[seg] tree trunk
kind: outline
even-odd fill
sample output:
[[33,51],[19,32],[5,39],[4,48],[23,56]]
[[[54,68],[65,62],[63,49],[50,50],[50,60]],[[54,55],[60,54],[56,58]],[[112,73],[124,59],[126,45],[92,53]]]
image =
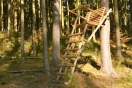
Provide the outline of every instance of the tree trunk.
[[[108,74],[112,74],[116,75],[116,73],[113,68],[112,65],[111,57],[110,46],[110,21],[108,17],[107,19],[104,24],[106,24],[102,27],[101,32],[101,52],[102,66],[102,71],[106,72]],[[101,5],[102,7],[106,7],[106,11],[110,10],[109,9],[109,1],[107,0],[101,0]]]
[[64,32],[65,34],[64,29],[64,13],[63,4],[63,0],[60,0],[60,4],[61,2],[60,7],[60,16],[61,20],[60,18],[61,24],[61,34],[64,36],[65,35]]
[[45,68],[45,73],[48,75],[50,75],[50,70],[49,61],[48,52],[48,48],[47,35],[47,29],[46,16],[46,4],[45,0],[43,0],[41,1],[42,11],[42,26],[43,34],[44,48],[44,54]]
[[21,0],[21,60],[23,63],[24,59],[24,0]]
[[132,23],[132,0],[130,0],[130,11],[131,21]]
[[60,56],[60,10],[59,12],[60,8],[59,10],[60,5],[60,1],[58,0],[54,0],[53,13],[54,16],[53,21],[53,49],[52,62],[53,65],[58,65],[59,64]]
[[120,58],[124,58],[123,57],[121,53],[120,37],[120,31],[119,22],[118,11],[117,0],[114,0],[114,14],[115,20],[116,34],[116,48],[117,52],[116,50],[117,57],[118,55]]
[[70,31],[69,24],[69,5],[68,0],[66,0],[66,5],[67,3],[66,7],[67,5],[67,18],[66,23],[67,27],[66,30],[66,34],[69,34],[69,29]]
[[32,0],[32,16],[33,14],[32,19],[32,37],[33,51],[33,56],[36,57],[36,19],[35,6],[35,0]]
[[11,37],[10,32],[11,28],[11,13],[10,15],[11,11],[11,2],[12,1],[8,0],[8,32],[7,36],[10,41]]
[[3,24],[3,20],[4,22],[3,17],[3,0],[0,1],[1,3],[1,31],[4,31]]
[[17,10],[15,10],[14,13],[14,28],[16,32],[18,31],[17,26]]

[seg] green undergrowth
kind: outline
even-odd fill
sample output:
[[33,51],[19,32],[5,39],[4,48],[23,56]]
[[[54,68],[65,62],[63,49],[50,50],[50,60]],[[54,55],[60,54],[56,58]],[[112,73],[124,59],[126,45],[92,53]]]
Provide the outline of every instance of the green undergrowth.
[[126,77],[122,77],[116,81],[115,81],[114,85],[115,83],[118,87],[123,88],[128,88],[132,87],[132,74],[130,75],[129,75]]

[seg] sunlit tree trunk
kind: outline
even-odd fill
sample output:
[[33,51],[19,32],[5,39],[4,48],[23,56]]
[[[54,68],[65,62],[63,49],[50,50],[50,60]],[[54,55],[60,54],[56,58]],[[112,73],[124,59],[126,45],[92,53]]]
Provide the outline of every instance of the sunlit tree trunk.
[[60,8],[60,0],[54,0],[53,13],[54,16],[53,21],[53,48],[52,61],[53,66],[54,65],[58,65],[60,60],[60,10],[59,12]]
[[[77,0],[77,6],[75,7],[79,7],[80,3],[80,2],[81,1]],[[79,10],[77,12],[80,16],[80,10]],[[80,17],[79,20],[78,24],[80,24]]]
[[3,20],[4,22],[3,17],[3,0],[0,1],[1,3],[1,31],[5,30],[3,28]]
[[67,27],[66,33],[69,34],[69,5],[68,0],[66,0],[67,8],[67,18],[66,22],[68,23],[66,23]]
[[63,0],[60,0],[60,15],[61,27],[61,34],[64,35],[64,13],[63,4]]
[[[101,32],[101,52],[102,66],[102,71],[106,73],[111,75],[112,74],[116,75],[116,73],[113,68],[112,63],[111,57],[110,44],[110,21],[108,17],[107,19],[104,24],[106,24],[102,27]],[[109,0],[101,0],[101,6],[106,8],[106,13],[109,9]]]
[[44,0],[41,1],[42,11],[42,24],[43,34],[44,48],[44,54],[45,68],[45,73],[48,75],[50,75],[50,70],[49,61],[48,52],[48,48],[47,35],[47,27],[46,18],[47,20],[46,15],[46,1]]
[[18,17],[17,13],[18,9],[17,11],[18,8],[17,7],[18,1],[15,2],[14,11],[14,28],[16,32],[18,31],[17,26],[17,15]]
[[11,27],[11,13],[10,15],[11,11],[11,2],[12,1],[8,0],[8,34],[7,35],[9,40],[11,37],[10,33]]
[[21,0],[21,23],[20,21],[21,25],[21,60],[23,63],[24,59],[24,0]]
[[32,37],[33,51],[33,56],[37,57],[36,56],[36,19],[35,6],[35,0],[32,0],[32,16],[33,14],[32,19]]
[[115,20],[116,34],[116,51],[117,49],[116,53],[118,57],[119,56],[121,59],[123,57],[121,53],[121,49],[120,40],[120,31],[119,22],[118,11],[117,0],[114,0],[114,16]]

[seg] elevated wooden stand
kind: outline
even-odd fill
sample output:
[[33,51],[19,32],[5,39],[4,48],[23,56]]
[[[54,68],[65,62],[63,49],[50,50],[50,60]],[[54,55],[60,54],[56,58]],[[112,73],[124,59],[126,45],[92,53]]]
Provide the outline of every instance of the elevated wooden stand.
[[[105,20],[106,20],[109,15],[110,11],[111,13],[111,8],[106,14],[105,11],[105,7],[100,8],[96,10],[93,10],[89,8],[86,7],[88,6],[80,5],[81,6],[75,9],[71,10],[68,11],[76,15],[76,19],[74,23],[72,31],[70,35],[68,35],[69,39],[70,40],[66,43],[67,45],[67,47],[66,47],[64,56],[62,57],[63,59],[62,63],[58,66],[60,67],[58,74],[57,72],[57,76],[56,81],[58,81],[61,75],[67,74],[70,71],[71,78],[69,78],[68,83],[70,83],[72,78],[73,72],[74,74],[75,67],[77,63],[77,59],[78,60],[80,55],[82,51],[85,47],[87,44],[91,39],[96,32],[102,25]],[[96,26],[96,28],[88,39],[84,45],[82,45],[82,40],[83,42],[86,31],[89,26]],[[78,10],[80,9],[87,9],[88,11],[85,17],[81,16],[74,11]],[[79,24],[77,24],[77,21],[80,19],[78,18],[82,18],[84,21],[83,23]],[[84,29],[79,31],[80,27],[82,29]],[[71,59],[75,61],[70,61]]]

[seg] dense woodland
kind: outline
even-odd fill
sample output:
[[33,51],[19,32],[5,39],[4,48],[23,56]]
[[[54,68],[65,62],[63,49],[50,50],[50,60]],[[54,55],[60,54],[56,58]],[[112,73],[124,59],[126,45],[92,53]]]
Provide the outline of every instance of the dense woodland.
[[[65,88],[63,84],[54,82],[56,78],[56,73],[58,69],[57,65],[61,63],[63,54],[65,53],[66,43],[68,40],[68,36],[71,32],[75,21],[78,15],[85,17],[87,10],[85,9],[80,9],[76,11],[77,15],[76,15],[68,11],[77,8],[81,5],[88,6],[86,7],[95,10],[104,7],[106,8],[105,13],[110,9],[113,11],[109,14],[109,19],[103,23],[106,24],[100,28],[94,35],[90,41],[89,41],[84,49],[79,56],[81,56],[82,60],[79,60],[77,66],[78,74],[75,69],[75,74],[72,81],[70,85],[64,85],[68,88],[105,88],[105,85],[109,88],[117,87],[122,88],[129,88],[132,86],[131,82],[132,74],[131,67],[132,69],[132,44],[131,46],[132,40],[132,0],[0,0],[0,73],[0,88],[44,88],[42,87],[51,88]],[[92,34],[96,26],[92,26],[87,29],[84,39],[84,43],[86,42],[88,37]],[[89,70],[88,72],[82,71],[80,68],[84,66],[88,61],[88,67],[83,68]],[[12,81],[16,81],[20,82],[27,79],[31,82],[25,81],[26,84],[22,83],[18,84]],[[106,77],[104,78],[95,78],[99,76],[96,73],[98,73]],[[79,19],[78,23],[82,23],[84,20],[80,18]],[[104,85],[102,80],[107,81],[109,85],[105,84]],[[14,75],[20,79],[13,80]],[[93,73],[91,67],[92,65],[94,69],[95,73]],[[80,85],[77,81],[79,77],[80,81]],[[19,78],[20,74],[21,76],[27,78]],[[88,78],[87,82],[83,77]],[[118,85],[112,83],[116,81]],[[127,86],[123,83],[129,84]],[[124,84],[120,86],[119,84]],[[127,74],[130,73],[130,75]],[[48,80],[48,82],[45,81]]]

